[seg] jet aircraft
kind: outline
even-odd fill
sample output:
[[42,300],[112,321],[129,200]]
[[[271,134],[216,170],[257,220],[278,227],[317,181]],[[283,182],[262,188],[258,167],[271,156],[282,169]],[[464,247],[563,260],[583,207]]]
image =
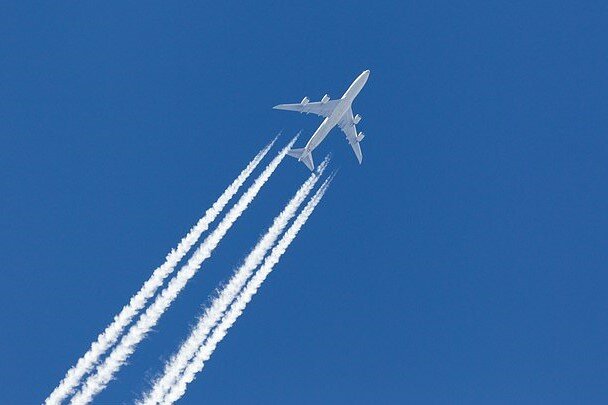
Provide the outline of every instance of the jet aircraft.
[[312,113],[324,117],[323,121],[314,133],[304,148],[298,149],[291,149],[288,154],[303,162],[310,170],[314,170],[314,164],[312,156],[312,152],[325,138],[331,130],[337,125],[345,133],[347,141],[351,146],[359,162],[362,163],[362,152],[359,143],[363,140],[364,136],[363,132],[358,133],[355,125],[359,123],[362,117],[357,113],[354,117],[351,106],[353,101],[367,82],[371,70],[366,70],[358,76],[340,99],[332,101],[327,93],[319,102],[311,102],[306,96],[300,103],[294,104],[281,104],[273,107],[274,109],[294,111],[307,114]]

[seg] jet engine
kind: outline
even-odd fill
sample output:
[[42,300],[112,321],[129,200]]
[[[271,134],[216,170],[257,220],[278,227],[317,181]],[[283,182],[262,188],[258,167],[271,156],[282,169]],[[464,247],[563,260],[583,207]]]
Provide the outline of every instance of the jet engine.
[[363,132],[360,132],[357,136],[356,138],[357,142],[361,142],[364,138],[365,136]]
[[354,125],[355,124],[357,124],[361,121],[362,117],[361,115],[357,114],[356,114],[353,120]]
[[329,95],[327,94],[325,94],[321,100],[322,105],[323,104],[326,104],[330,99]]
[[303,106],[306,106],[309,102],[310,101],[308,97],[304,97],[301,102],[302,107]]

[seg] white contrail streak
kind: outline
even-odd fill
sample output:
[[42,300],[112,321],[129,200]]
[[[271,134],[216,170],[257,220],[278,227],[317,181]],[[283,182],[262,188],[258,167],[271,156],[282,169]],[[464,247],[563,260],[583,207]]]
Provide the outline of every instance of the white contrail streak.
[[77,361],[76,365],[69,369],[64,378],[44,402],[48,405],[58,404],[68,396],[72,394],[84,375],[88,374],[107,350],[114,345],[125,328],[140,311],[163,283],[165,278],[173,272],[176,266],[198,240],[201,234],[207,230],[209,226],[223,210],[227,204],[240,188],[269,151],[275,142],[276,138],[261,150],[215,202],[205,213],[173,250],[167,255],[164,263],[153,271],[151,276],[138,291],[114,318],[113,320],[91,345],[90,349]]
[[146,394],[142,402],[146,404],[153,404],[160,403],[176,380],[186,367],[198,349],[205,340],[213,327],[220,319],[243,287],[253,272],[260,264],[290,221],[295,215],[298,209],[312,190],[326,167],[329,160],[327,157],[318,169],[318,173],[314,173],[306,180],[288,203],[280,214],[276,217],[264,236],[259,241],[251,251],[218,296],[213,300],[211,304],[199,318],[197,325],[192,331],[189,337],[181,346],[178,351],[165,365],[163,376],[156,381],[150,392]]
[[199,246],[188,261],[181,269],[123,337],[115,348],[101,365],[97,367],[95,373],[87,379],[82,388],[72,399],[71,403],[81,404],[90,402],[94,396],[103,389],[133,352],[136,346],[156,324],[158,320],[201,266],[202,262],[207,259],[226,233],[245,210],[276,169],[296,140],[297,136],[273,159],[254,182],[229,211],[216,228]]
[[180,399],[186,392],[187,384],[193,381],[197,373],[201,371],[205,363],[210,357],[218,344],[224,337],[228,330],[242,313],[263,282],[285,252],[324,195],[332,178],[326,180],[285,233],[266,259],[261,267],[253,276],[238,296],[226,314],[207,340],[198,350],[194,358],[188,365],[178,381],[170,390],[169,394],[161,402],[170,404]]

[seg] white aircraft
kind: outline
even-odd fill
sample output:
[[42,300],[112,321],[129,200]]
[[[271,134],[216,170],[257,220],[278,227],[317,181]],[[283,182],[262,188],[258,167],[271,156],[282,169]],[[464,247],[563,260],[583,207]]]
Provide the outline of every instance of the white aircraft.
[[325,118],[319,127],[312,136],[304,148],[298,149],[291,149],[288,154],[303,162],[310,170],[314,170],[314,164],[312,156],[312,152],[325,138],[337,124],[345,134],[347,140],[351,146],[359,162],[362,163],[362,155],[361,148],[359,144],[364,137],[363,131],[357,134],[355,125],[360,122],[362,117],[358,114],[354,116],[351,107],[353,101],[366,83],[371,70],[367,70],[359,75],[344,94],[340,100],[331,100],[327,94],[322,98],[320,102],[311,102],[306,96],[299,104],[281,104],[272,108],[282,110],[297,111],[303,113],[313,113]]

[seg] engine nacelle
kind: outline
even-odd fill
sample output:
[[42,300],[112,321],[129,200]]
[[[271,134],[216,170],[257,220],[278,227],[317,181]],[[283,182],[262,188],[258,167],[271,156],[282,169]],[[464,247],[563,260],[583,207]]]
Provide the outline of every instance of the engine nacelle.
[[363,132],[360,132],[357,136],[356,138],[357,142],[361,142],[364,138],[365,136]]
[[361,115],[357,114],[356,114],[353,120],[354,125],[355,124],[357,124],[361,121],[362,117]]
[[323,104],[326,104],[330,99],[329,95],[327,94],[325,94],[321,100],[322,105]]
[[308,97],[304,97],[301,102],[302,107],[303,106],[306,106],[310,101]]

